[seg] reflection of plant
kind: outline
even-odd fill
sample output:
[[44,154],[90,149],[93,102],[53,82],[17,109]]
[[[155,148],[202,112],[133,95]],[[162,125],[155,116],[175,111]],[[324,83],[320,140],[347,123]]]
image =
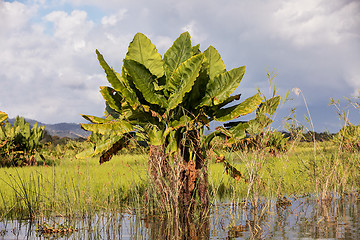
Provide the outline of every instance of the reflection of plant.
[[31,129],[29,123],[25,122],[24,118],[16,117],[13,127],[8,121],[4,126],[0,126],[0,153],[1,159],[0,165],[5,166],[17,166],[32,165],[36,164],[36,160],[35,155],[42,146],[41,142],[44,132],[44,126],[38,127],[36,122]]
[[59,234],[63,235],[72,233],[78,231],[78,229],[72,226],[61,224],[58,226],[52,225],[52,226],[46,223],[42,223],[44,224],[39,224],[37,229],[35,231],[39,233],[41,235],[45,235],[43,236],[50,235]]

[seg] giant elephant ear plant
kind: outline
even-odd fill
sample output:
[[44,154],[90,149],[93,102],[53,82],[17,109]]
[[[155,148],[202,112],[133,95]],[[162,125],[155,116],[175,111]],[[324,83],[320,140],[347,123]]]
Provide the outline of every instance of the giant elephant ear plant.
[[158,52],[156,48],[144,34],[137,33],[130,44],[120,74],[107,64],[100,52],[96,50],[98,60],[107,75],[107,79],[111,86],[103,86],[100,91],[106,102],[105,118],[83,115],[92,124],[82,124],[82,128],[92,132],[93,136],[102,135],[101,141],[96,141],[94,147],[82,153],[77,157],[100,155],[100,163],[110,160],[112,156],[125,145],[129,137],[135,134],[143,137],[148,143],[150,147],[149,156],[149,173],[154,184],[152,193],[157,194],[160,204],[164,201],[177,207],[182,206],[186,208],[194,205],[196,197],[204,206],[208,206],[208,179],[206,159],[206,153],[214,136],[222,134],[234,139],[240,139],[246,136],[246,129],[258,121],[265,121],[267,117],[262,113],[249,123],[235,124],[227,128],[220,128],[208,136],[204,136],[204,128],[209,127],[210,121],[226,122],[248,114],[267,104],[259,93],[252,96],[239,103],[235,104],[240,98],[240,94],[230,96],[238,87],[245,73],[245,66],[240,67],[227,71],[219,53],[214,47],[210,46],[203,53],[199,49],[199,45],[193,46],[188,31],[180,35],[162,57]]

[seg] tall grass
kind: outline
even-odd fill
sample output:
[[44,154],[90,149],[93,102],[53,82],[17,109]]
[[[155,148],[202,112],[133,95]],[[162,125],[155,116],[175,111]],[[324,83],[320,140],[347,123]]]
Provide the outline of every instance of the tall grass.
[[[124,154],[113,157],[112,161],[99,165],[96,158],[81,160],[70,158],[63,158],[59,164],[54,166],[38,166],[22,168],[0,168],[0,219],[6,216],[34,217],[40,214],[71,215],[86,215],[95,211],[118,210],[128,207],[143,206],[146,201],[144,194],[147,188],[151,187],[151,183],[148,183],[147,162],[148,155],[144,154],[135,155]],[[360,188],[360,153],[339,151],[339,146],[329,142],[319,142],[316,149],[317,159],[317,166],[313,163],[313,143],[300,142],[290,151],[276,157],[261,151],[246,152],[238,151],[226,152],[228,161],[245,175],[249,182],[237,181],[226,174],[222,164],[215,163],[215,159],[209,159],[209,176],[210,192],[214,199],[240,201],[247,198],[252,199],[254,206],[259,197],[280,197],[285,195],[313,193],[321,194],[321,198],[328,198],[333,191],[341,194]],[[315,174],[319,180],[317,184],[314,180]]]
[[59,165],[53,166],[42,166],[27,168],[0,168],[0,180],[1,184],[0,193],[1,200],[0,205],[0,219],[6,216],[23,217],[33,217],[42,214],[68,215],[72,216],[90,214],[97,211],[119,210],[132,204],[137,201],[140,201],[146,186],[147,169],[146,156],[142,155],[123,155],[115,157],[111,162],[99,166],[96,158],[85,160],[81,160],[69,158],[64,158]]

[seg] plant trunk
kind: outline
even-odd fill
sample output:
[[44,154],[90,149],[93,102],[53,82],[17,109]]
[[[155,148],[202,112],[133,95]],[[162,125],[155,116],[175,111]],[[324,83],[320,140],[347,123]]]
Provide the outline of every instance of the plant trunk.
[[205,160],[205,155],[200,145],[200,139],[196,133],[192,132],[192,134],[189,134],[189,138],[192,148],[184,147],[182,157],[182,163],[184,171],[182,173],[181,180],[183,188],[181,192],[181,202],[185,208],[189,208],[189,206],[192,211],[196,205],[196,196],[198,196],[202,207],[207,207],[209,202],[208,197],[208,177],[207,166]]
[[152,198],[158,201],[159,206],[167,208],[165,210],[176,211],[193,212],[197,205],[196,197],[201,203],[201,208],[207,208],[209,203],[208,188],[208,175],[205,155],[200,145],[200,139],[197,135],[193,134],[189,140],[192,145],[191,149],[187,146],[181,146],[179,153],[173,153],[169,155],[165,154],[165,146],[150,146],[149,161],[149,171],[153,184]]

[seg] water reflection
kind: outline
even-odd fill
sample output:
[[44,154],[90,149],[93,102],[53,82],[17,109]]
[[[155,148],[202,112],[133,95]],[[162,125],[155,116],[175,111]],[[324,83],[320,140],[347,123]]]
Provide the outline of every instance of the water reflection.
[[170,220],[168,216],[164,216],[159,219],[154,219],[151,217],[145,220],[146,226],[150,233],[149,238],[150,239],[210,239],[210,216],[209,211],[202,211],[196,213],[193,215],[182,214],[182,216],[178,219],[171,218]]
[[[248,201],[215,202],[209,211],[204,211],[191,216],[184,215],[179,219],[172,219],[168,216],[164,215],[147,216],[143,214],[136,214],[135,211],[124,213],[105,213],[86,218],[72,219],[64,217],[42,218],[35,221],[17,221],[3,220],[0,224],[0,239],[320,239],[360,239],[360,203],[359,199],[349,197],[330,201],[318,201],[315,197],[305,196],[300,198],[290,197],[283,199],[264,199],[254,204]],[[71,233],[47,234],[41,233],[36,231],[37,226],[44,223],[52,225],[56,228],[61,225],[74,227],[79,230]]]

